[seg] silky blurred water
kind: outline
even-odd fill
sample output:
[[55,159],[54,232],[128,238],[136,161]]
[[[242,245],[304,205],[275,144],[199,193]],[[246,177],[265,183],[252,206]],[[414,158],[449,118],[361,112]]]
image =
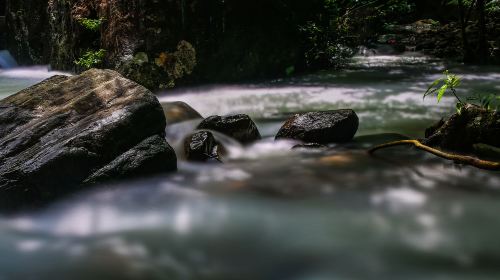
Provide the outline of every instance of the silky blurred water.
[[[445,98],[439,105],[433,100],[422,101],[422,91],[446,68],[464,78],[461,95],[500,90],[500,69],[467,67],[413,54],[403,56],[356,57],[349,69],[339,72],[327,72],[261,83],[190,88],[160,94],[160,101],[185,101],[205,116],[214,114],[247,113],[257,120],[264,139],[246,148],[225,137],[217,135],[229,148],[222,164],[194,164],[180,161],[177,173],[147,180],[127,182],[87,191],[33,213],[18,214],[0,219],[0,279],[329,279],[500,279],[500,261],[500,174],[459,165],[404,147],[387,150],[374,157],[366,155],[366,149],[373,145],[407,136],[419,137],[427,126],[453,110],[453,99]],[[353,107],[360,116],[361,125],[357,138],[350,144],[330,146],[328,150],[291,150],[296,143],[271,139],[286,117],[296,112]],[[196,120],[167,127],[167,139],[182,153],[179,143],[197,124]],[[22,85],[9,78],[0,82],[7,87],[20,88],[33,81],[21,79]]]

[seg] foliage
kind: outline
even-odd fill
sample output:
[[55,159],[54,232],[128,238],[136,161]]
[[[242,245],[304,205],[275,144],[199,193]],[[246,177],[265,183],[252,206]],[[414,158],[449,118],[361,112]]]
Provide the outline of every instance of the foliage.
[[160,53],[158,58],[155,59],[155,64],[166,72],[168,76],[168,80],[166,84],[160,85],[161,88],[170,88],[175,86],[175,81],[180,79],[191,74],[197,64],[196,55],[196,51],[194,47],[189,42],[185,41],[180,41],[177,46],[177,50],[171,53],[165,52]]
[[[496,12],[500,11],[500,0],[487,0],[489,1],[485,1],[485,5],[487,13],[488,12]],[[465,7],[470,7],[471,5],[475,5],[477,1],[475,0],[461,0],[462,5],[467,6]],[[450,5],[458,5],[460,4],[460,0],[449,0],[448,3]]]
[[[435,93],[437,97],[438,104],[447,92],[451,93],[457,100],[456,108],[458,113],[460,114],[462,109],[466,103],[461,100],[457,94],[457,87],[459,87],[461,83],[461,78],[456,75],[452,74],[447,70],[446,70],[443,77],[436,80],[432,83],[424,94],[424,98]],[[479,106],[488,110],[496,110],[500,109],[500,96],[493,94],[475,94],[475,95],[466,99],[469,103],[473,103]]]
[[466,99],[488,110],[500,110],[500,96],[496,94],[476,94],[473,96]]
[[95,32],[99,30],[104,20],[103,18],[98,19],[81,18],[77,21],[86,29]]
[[73,62],[78,66],[88,69],[95,67],[101,64],[102,64],[104,58],[106,53],[106,50],[102,49],[100,49],[96,51],[88,50],[77,60]]
[[439,103],[447,91],[451,92],[459,102],[459,103],[463,103],[456,93],[456,89],[461,83],[461,78],[453,74],[450,74],[448,70],[446,70],[443,77],[436,80],[432,83],[424,94],[424,98],[432,94],[437,93],[437,100]]
[[322,27],[313,22],[309,22],[305,25],[298,28],[305,38],[306,44],[306,49],[304,55],[306,65],[310,68],[337,68],[343,66],[353,54],[353,50],[346,46],[345,41],[341,34],[340,30],[336,30],[331,27]]

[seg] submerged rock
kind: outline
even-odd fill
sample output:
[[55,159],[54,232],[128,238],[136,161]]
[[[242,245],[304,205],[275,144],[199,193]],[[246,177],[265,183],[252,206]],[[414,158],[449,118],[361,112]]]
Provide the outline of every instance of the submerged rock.
[[55,76],[0,101],[0,208],[16,207],[45,202],[81,187],[82,182],[99,182],[101,178],[112,179],[139,176],[175,170],[175,156],[171,151],[163,137],[166,123],[163,111],[156,97],[144,87],[124,78],[115,71],[93,69],[74,77]]
[[288,119],[278,133],[275,139],[290,139],[299,140],[308,143],[315,143],[322,144],[347,142],[352,140],[357,131],[359,124],[359,118],[353,110],[345,109],[347,110],[340,110],[317,112],[311,112],[303,114],[298,114]]
[[253,121],[248,115],[242,114],[226,116],[213,116],[209,117],[202,121],[198,127],[198,129],[204,129],[213,130],[221,133],[231,137],[237,140],[242,143],[246,144],[261,139],[261,136],[256,125]]
[[163,109],[165,114],[166,120],[169,125],[190,120],[197,119],[202,119],[202,117],[197,111],[187,104],[183,102],[179,101],[177,102],[172,102],[162,103],[161,105]]
[[422,142],[427,145],[438,147],[445,150],[468,152],[473,152],[475,144],[484,144],[496,147],[500,147],[500,113],[496,111],[491,111],[472,104],[467,104],[462,109],[460,114],[457,113],[453,115],[446,121],[441,121],[436,125],[426,130],[426,138]]
[[219,144],[216,140],[212,133],[208,131],[199,131],[194,133],[185,139],[184,144],[184,148],[186,159],[189,161],[196,161],[203,162],[211,160],[216,160],[219,158],[218,153],[218,148]]

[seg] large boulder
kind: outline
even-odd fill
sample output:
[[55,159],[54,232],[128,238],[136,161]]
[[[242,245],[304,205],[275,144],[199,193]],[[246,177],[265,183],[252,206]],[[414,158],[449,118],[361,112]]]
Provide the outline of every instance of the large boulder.
[[248,115],[242,114],[226,116],[213,116],[209,117],[204,120],[199,124],[198,129],[203,130],[211,130],[216,131],[231,137],[236,140],[240,142],[245,144],[261,139],[261,136],[258,129],[256,125],[253,121]]
[[307,143],[316,143],[320,144],[337,143],[341,143],[351,141],[356,133],[359,125],[359,121],[358,117],[354,111],[349,109],[339,110],[317,112],[312,112],[301,114],[297,114],[286,121],[286,122],[279,131],[275,139],[289,139],[298,140]]
[[41,203],[80,188],[85,180],[95,183],[100,183],[99,178],[112,179],[147,175],[153,173],[167,172],[176,169],[175,156],[163,137],[166,123],[162,108],[154,95],[142,86],[124,78],[115,71],[93,69],[73,77],[55,76],[0,101],[0,207],[15,207],[33,203]]
[[500,113],[497,111],[487,110],[481,107],[471,104],[467,104],[462,108],[461,112],[453,115],[445,121],[441,120],[435,125],[426,130],[426,138],[422,142],[427,145],[437,147],[446,150],[464,152],[473,152],[475,144],[484,144],[496,147],[500,147]]

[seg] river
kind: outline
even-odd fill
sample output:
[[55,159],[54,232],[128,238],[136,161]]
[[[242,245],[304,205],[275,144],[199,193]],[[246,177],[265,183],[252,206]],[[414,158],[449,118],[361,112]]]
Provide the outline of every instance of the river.
[[[240,146],[229,139],[222,139],[229,147],[223,164],[194,164],[180,161],[178,173],[143,181],[125,182],[119,185],[78,194],[36,213],[17,214],[0,218],[0,279],[315,279],[500,279],[500,261],[500,174],[462,166],[404,147],[383,151],[376,157],[368,157],[366,147],[402,136],[422,137],[424,128],[454,111],[453,98],[444,98],[438,105],[434,98],[422,100],[422,94],[430,83],[446,69],[463,77],[460,95],[500,91],[500,68],[463,66],[416,54],[399,56],[355,57],[347,70],[329,71],[279,80],[233,85],[215,85],[182,89],[158,94],[161,101],[185,101],[205,116],[216,114],[246,113],[256,120],[264,139],[248,147]],[[332,145],[329,150],[290,150],[296,143],[285,141],[273,142],[273,137],[285,119],[295,112],[351,108],[360,116],[360,128],[354,142],[346,145]],[[48,72],[31,68],[32,75],[12,74],[14,70],[0,72],[0,99],[45,77]],[[190,122],[167,127],[167,139],[178,148],[179,142],[197,123]]]

